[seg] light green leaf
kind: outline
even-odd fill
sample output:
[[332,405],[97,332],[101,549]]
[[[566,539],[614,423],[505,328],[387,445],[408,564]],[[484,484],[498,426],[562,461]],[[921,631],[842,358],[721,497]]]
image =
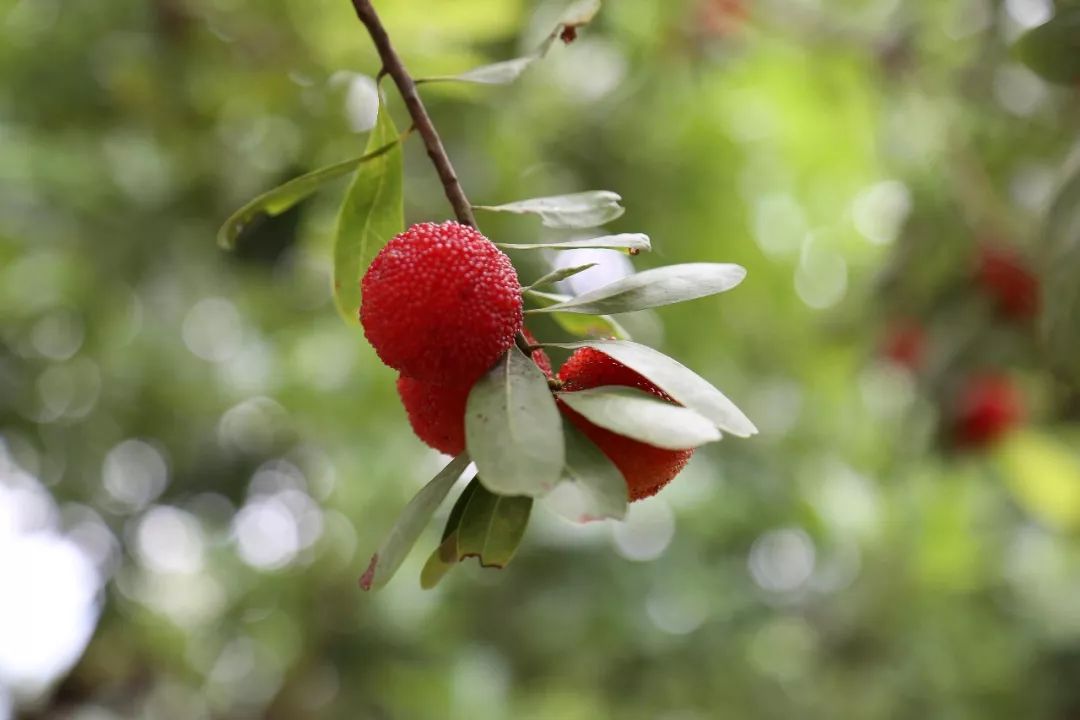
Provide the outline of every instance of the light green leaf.
[[[361,297],[360,280],[374,256],[385,243],[404,230],[403,192],[403,165],[401,147],[396,145],[391,150],[358,167],[340,208],[334,246],[334,300],[339,311],[348,323],[357,323]],[[379,147],[398,135],[389,112],[384,103],[379,108],[376,124],[368,139],[368,148]]]
[[[630,335],[621,324],[609,315],[590,315],[571,313],[557,313],[551,313],[552,319],[561,327],[574,336],[590,338],[604,338],[631,339]],[[541,306],[553,304],[569,300],[571,296],[526,289],[524,296]]]
[[620,520],[625,517],[628,504],[628,489],[622,474],[610,459],[591,441],[571,423],[567,422],[565,426],[566,459],[565,474],[577,485],[585,501],[582,516],[579,520],[583,522],[595,519],[611,518]]
[[245,228],[258,216],[262,214],[273,217],[281,214],[312,194],[324,184],[352,172],[361,165],[384,155],[399,145],[404,138],[394,139],[358,157],[316,170],[294,178],[279,186],[254,198],[232,214],[219,229],[217,236],[218,245],[226,249],[232,249]]
[[557,269],[544,275],[527,287],[523,289],[523,292],[555,283],[578,274],[595,266],[598,263],[590,263],[577,266]]
[[592,238],[559,242],[537,243],[495,243],[499,247],[504,249],[523,250],[545,249],[560,250],[566,250],[587,248],[592,249],[614,249],[625,250],[631,254],[636,254],[642,251],[651,251],[651,242],[647,235],[639,233],[627,233],[602,236]]
[[729,290],[739,284],[746,275],[745,269],[739,265],[719,263],[691,263],[656,268],[631,275],[561,303],[529,311],[543,313],[558,311],[595,314],[628,312],[662,306],[699,298]]
[[1060,8],[1051,20],[1024,33],[1014,46],[1015,53],[1022,62],[1046,80],[1059,84],[1074,85],[1080,82],[1080,6]]
[[466,506],[457,529],[457,552],[460,559],[476,556],[483,567],[503,568],[510,562],[526,530],[533,502],[532,497],[496,495],[483,487],[483,480],[479,481]]
[[640,389],[620,386],[601,386],[585,390],[558,393],[561,400],[594,424],[621,435],[632,438],[656,447],[675,450],[695,448],[703,444],[720,440],[721,434],[710,420],[691,409],[672,404]]
[[475,209],[518,214],[534,214],[539,216],[545,226],[556,228],[586,228],[598,226],[620,217],[626,211],[619,203],[621,197],[612,191],[588,191],[574,194],[529,199],[495,206],[477,205]]
[[360,581],[360,586],[364,591],[382,588],[397,571],[424,528],[453,485],[469,464],[469,457],[465,452],[454,459],[414,496],[399,516],[391,530],[372,558]]
[[560,480],[564,459],[564,447],[560,416],[542,371],[515,347],[511,347],[494,368],[475,384],[468,397],[466,411],[466,442],[484,484],[488,489],[499,494],[538,496],[550,490]]
[[569,5],[564,11],[560,17],[559,22],[559,26],[579,27],[588,23],[592,20],[599,11],[601,7],[601,0],[578,0]]
[[738,437],[748,437],[757,433],[756,427],[729,399],[707,381],[672,358],[644,345],[625,340],[593,340],[574,343],[543,344],[572,350],[584,347],[591,347],[611,357],[642,375],[680,404],[695,411],[709,419],[719,430]]

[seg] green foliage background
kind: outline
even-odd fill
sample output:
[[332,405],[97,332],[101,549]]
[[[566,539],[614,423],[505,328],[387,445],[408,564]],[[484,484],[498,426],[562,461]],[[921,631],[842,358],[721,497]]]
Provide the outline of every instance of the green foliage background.
[[[412,437],[387,368],[333,309],[328,272],[341,183],[247,235],[230,255],[213,241],[220,222],[251,197],[299,173],[359,155],[367,142],[345,112],[354,74],[379,70],[370,42],[346,0],[9,1],[0,4],[0,433],[5,483],[19,467],[43,485],[59,507],[61,532],[78,518],[104,529],[102,616],[82,658],[54,689],[7,688],[25,701],[25,717],[102,718],[786,718],[1073,718],[1080,712],[1080,461],[1069,348],[1049,357],[1033,328],[1000,321],[967,280],[978,243],[992,237],[1039,259],[1043,214],[1078,156],[1080,95],[1042,83],[1009,55],[1025,4],[978,0],[763,0],[745,3],[749,20],[717,28],[707,14],[738,2],[610,0],[592,26],[505,89],[434,83],[421,89],[471,200],[485,204],[595,188],[620,192],[628,211],[607,230],[650,234],[656,252],[634,258],[637,268],[692,261],[740,262],[750,274],[737,291],[624,320],[638,338],[662,348],[724,389],[761,428],[760,436],[708,446],[660,498],[638,507],[628,527],[570,525],[539,505],[515,562],[502,573],[462,567],[430,593],[419,590],[420,548],[382,594],[362,595],[355,581],[396,513],[444,461]],[[443,75],[528,52],[550,29],[562,3],[515,0],[383,0],[375,4],[414,75]],[[1012,373],[1028,399],[1026,428],[992,451],[958,455],[943,448],[938,427],[958,377],[987,366]],[[311,531],[310,544],[263,568],[239,551],[236,512],[265,497],[267,487],[302,493],[292,533]],[[163,493],[124,504],[105,483],[109,450],[134,437],[155,448],[168,467]],[[918,379],[880,361],[878,349],[892,317],[917,316],[929,327],[932,369]],[[405,146],[406,222],[449,218],[449,207],[415,137]],[[485,234],[507,243],[549,237],[530,218],[481,217]],[[178,508],[171,535],[145,518],[162,506]],[[518,254],[524,281],[548,270],[535,257]],[[566,337],[545,319],[532,328],[542,340]],[[175,547],[188,548],[186,565],[159,561]],[[408,124],[395,94],[389,93],[399,128]],[[439,522],[421,544],[435,547]]]

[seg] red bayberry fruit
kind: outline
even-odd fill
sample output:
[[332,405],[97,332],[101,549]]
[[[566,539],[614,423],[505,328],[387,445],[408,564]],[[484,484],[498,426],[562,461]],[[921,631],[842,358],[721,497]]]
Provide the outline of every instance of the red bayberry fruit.
[[1016,387],[1008,377],[994,374],[972,376],[966,380],[957,397],[953,430],[953,438],[957,447],[970,448],[981,448],[992,444],[1001,438],[1020,421],[1023,415],[1023,400]]
[[361,321],[365,334],[383,362],[409,378],[443,384],[471,384],[495,363],[514,342],[514,335],[522,328],[523,316],[520,284],[509,258],[477,230],[454,222],[416,224],[390,241],[376,256],[362,279]]
[[1021,255],[1016,251],[1006,248],[991,246],[982,246],[979,250],[976,272],[977,281],[991,297],[1003,315],[1016,320],[1026,320],[1035,316],[1039,308],[1039,281]]
[[[416,380],[403,375],[398,378],[397,389],[409,419],[410,424],[418,438],[431,447],[449,455],[459,455],[465,448],[465,432],[464,419],[467,399],[473,383],[443,385]],[[541,348],[532,353],[533,361],[549,378],[552,372],[549,358]],[[529,344],[535,344],[535,339],[528,330],[522,330]]]
[[925,332],[922,326],[914,320],[895,320],[890,326],[885,337],[881,350],[882,355],[897,365],[913,372],[917,370],[922,362],[925,346]]
[[[652,496],[671,481],[683,468],[693,454],[693,449],[673,450],[659,448],[618,434],[597,426],[561,402],[560,409],[572,423],[586,435],[619,469],[627,484],[631,501]],[[635,371],[593,348],[583,348],[574,352],[559,371],[563,391],[574,391],[607,385],[618,385],[638,388],[672,403],[672,398]]]

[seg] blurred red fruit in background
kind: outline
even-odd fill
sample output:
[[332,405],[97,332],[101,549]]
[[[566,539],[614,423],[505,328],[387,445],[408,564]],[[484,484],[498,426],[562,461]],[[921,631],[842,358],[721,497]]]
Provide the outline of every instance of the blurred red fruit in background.
[[922,363],[926,344],[926,334],[924,328],[917,321],[910,319],[900,319],[892,322],[889,326],[881,348],[881,354],[895,364],[913,372],[919,369]]
[[1006,376],[994,374],[983,374],[969,377],[964,382],[956,401],[953,429],[953,439],[956,447],[973,449],[986,447],[999,440],[1021,421],[1024,413],[1023,398],[1013,382]]
[[991,296],[1000,312],[1007,317],[1017,320],[1025,320],[1033,318],[1039,310],[1039,281],[1022,255],[1015,250],[998,246],[984,245],[979,248],[976,272],[976,279],[980,286]]

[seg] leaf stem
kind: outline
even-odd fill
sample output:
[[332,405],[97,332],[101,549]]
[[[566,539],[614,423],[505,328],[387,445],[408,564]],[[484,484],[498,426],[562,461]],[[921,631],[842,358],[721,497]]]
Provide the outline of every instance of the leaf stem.
[[457,177],[448,155],[420,97],[413,79],[404,66],[370,0],[352,0],[352,4],[359,19],[365,26],[383,63],[380,75],[384,73],[392,78],[402,97],[413,123],[423,139],[428,155],[435,167],[443,186],[445,194],[459,222],[472,227],[477,226],[472,208]]

